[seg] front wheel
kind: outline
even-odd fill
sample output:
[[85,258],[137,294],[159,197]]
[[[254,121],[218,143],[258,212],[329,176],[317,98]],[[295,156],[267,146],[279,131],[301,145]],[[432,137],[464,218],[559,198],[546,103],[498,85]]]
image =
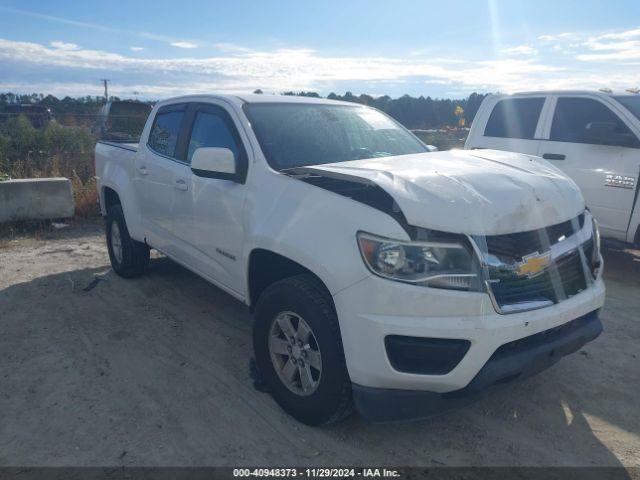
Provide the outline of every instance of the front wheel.
[[268,287],[258,300],[255,313],[254,336],[254,348],[258,369],[267,388],[278,404],[288,413],[303,423],[317,425],[338,421],[349,415],[353,409],[351,386],[346,367],[336,312],[331,299],[316,279],[310,275],[299,275],[278,282]]
[[132,278],[141,275],[146,269],[149,263],[150,253],[149,247],[144,243],[133,240],[129,234],[122,209],[120,205],[116,205],[109,208],[106,218],[106,237],[109,256],[113,270],[119,275],[126,278]]

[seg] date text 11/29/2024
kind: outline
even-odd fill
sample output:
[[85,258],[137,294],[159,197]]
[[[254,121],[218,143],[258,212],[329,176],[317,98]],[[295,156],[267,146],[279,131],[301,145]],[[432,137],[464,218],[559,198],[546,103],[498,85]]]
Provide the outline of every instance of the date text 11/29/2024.
[[233,477],[290,477],[313,478],[344,478],[348,477],[381,478],[396,478],[401,476],[400,472],[394,469],[380,468],[257,468],[253,469],[247,468],[233,469]]

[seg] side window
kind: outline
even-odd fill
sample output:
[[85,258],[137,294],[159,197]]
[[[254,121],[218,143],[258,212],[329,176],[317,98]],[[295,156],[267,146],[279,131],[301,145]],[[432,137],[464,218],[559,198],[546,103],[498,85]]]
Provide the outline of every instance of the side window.
[[175,157],[176,153],[176,148],[181,125],[185,113],[184,106],[174,106],[173,105],[160,109],[155,118],[153,126],[149,135],[148,146],[156,152],[171,157]]
[[188,146],[187,158],[187,162],[191,163],[192,156],[197,148],[206,147],[218,147],[231,149],[237,159],[241,150],[240,141],[229,118],[224,118],[225,113],[221,112],[220,114],[207,110],[197,112],[194,121]]
[[495,106],[490,116],[484,131],[484,136],[495,137],[526,139],[533,139],[539,118],[545,99],[536,97],[534,98],[517,98],[500,100]]
[[637,138],[624,123],[609,107],[594,99],[574,97],[558,98],[550,134],[550,140],[562,142],[581,143],[608,145],[633,146],[638,143]]

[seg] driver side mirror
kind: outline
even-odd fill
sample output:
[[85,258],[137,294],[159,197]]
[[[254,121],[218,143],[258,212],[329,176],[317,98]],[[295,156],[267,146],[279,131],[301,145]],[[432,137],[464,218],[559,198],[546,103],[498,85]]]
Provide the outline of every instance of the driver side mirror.
[[201,177],[231,180],[236,180],[237,173],[235,157],[234,153],[229,148],[207,147],[202,147],[196,149],[192,157],[191,164],[191,169],[194,174]]

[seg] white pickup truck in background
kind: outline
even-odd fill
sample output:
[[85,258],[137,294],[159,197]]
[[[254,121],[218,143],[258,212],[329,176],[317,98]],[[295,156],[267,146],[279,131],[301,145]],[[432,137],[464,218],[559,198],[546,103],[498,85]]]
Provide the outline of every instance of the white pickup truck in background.
[[96,172],[112,268],[123,277],[142,275],[149,262],[149,248],[155,248],[245,303],[254,313],[254,349],[257,368],[267,390],[288,413],[310,425],[343,419],[355,407],[363,416],[377,421],[420,417],[456,405],[489,386],[539,372],[598,336],[602,329],[598,314],[605,296],[597,227],[576,185],[559,170],[528,155],[491,150],[431,152],[415,136],[386,115],[365,106],[328,100],[262,95],[207,95],[176,98],[158,103],[149,116],[139,144],[99,142],[96,148]]
[[465,146],[466,150],[484,148],[518,152],[540,156],[560,169],[573,179],[580,188],[588,207],[598,222],[603,236],[640,245],[640,205],[638,200],[640,171],[640,95],[577,91],[550,91],[488,96],[484,100],[474,119]]

